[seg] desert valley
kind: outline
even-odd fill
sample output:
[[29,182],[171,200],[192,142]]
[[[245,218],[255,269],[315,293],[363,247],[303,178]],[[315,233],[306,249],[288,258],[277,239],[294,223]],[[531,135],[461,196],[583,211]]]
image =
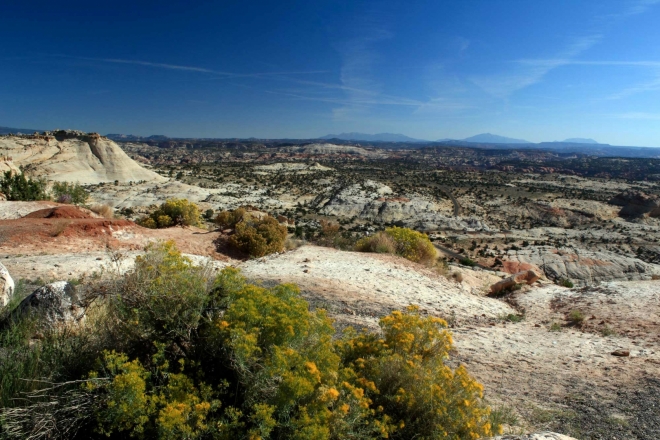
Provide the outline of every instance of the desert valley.
[[[445,319],[454,340],[448,363],[454,368],[462,365],[484,388],[484,399],[498,418],[506,439],[660,439],[660,177],[660,159],[554,150],[443,143],[360,142],[335,139],[299,141],[119,138],[68,130],[32,134],[0,136],[0,172],[43,180],[48,187],[65,181],[85,190],[83,204],[69,199],[18,201],[6,194],[0,204],[0,262],[6,268],[0,304],[20,308],[40,307],[32,292],[50,283],[67,282],[77,295],[62,287],[60,294],[67,297],[51,319],[84,326],[85,293],[111,278],[130,273],[148,244],[171,241],[189,259],[218,273],[228,267],[237,268],[251,282],[267,287],[283,283],[296,283],[311,310],[325,309],[338,332],[348,327],[378,333],[380,318],[413,304],[422,316]],[[287,234],[284,248],[254,258],[231,247],[234,229],[216,220],[220,213],[240,209],[243,216],[271,216]],[[359,252],[359,243],[392,228],[419,231],[432,242],[434,258],[419,263],[379,248],[374,252]],[[196,204],[202,219],[196,226],[173,225],[156,228],[158,208],[173,198]]]

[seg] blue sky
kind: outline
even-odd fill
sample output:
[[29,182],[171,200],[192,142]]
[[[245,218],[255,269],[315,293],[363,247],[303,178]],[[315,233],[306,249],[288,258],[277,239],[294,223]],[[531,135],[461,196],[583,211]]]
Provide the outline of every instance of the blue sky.
[[617,145],[660,146],[660,0],[576,0],[336,1],[314,0],[290,1],[96,1],[4,1],[0,30],[0,125],[31,128],[73,128],[104,133],[163,134],[171,136],[305,138],[340,132],[395,132],[422,139],[457,138],[488,132],[540,142],[582,136]]

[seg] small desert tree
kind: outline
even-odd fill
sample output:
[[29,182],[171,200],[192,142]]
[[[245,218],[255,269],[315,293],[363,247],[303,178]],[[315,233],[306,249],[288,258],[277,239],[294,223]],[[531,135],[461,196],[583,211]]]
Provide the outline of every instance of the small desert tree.
[[54,182],[52,189],[53,198],[59,203],[78,204],[82,204],[86,203],[89,197],[89,193],[80,184],[65,182]]
[[15,174],[10,171],[6,171],[0,181],[0,191],[11,201],[26,201],[47,200],[49,197],[46,191],[46,184],[45,180],[28,178],[23,174]]

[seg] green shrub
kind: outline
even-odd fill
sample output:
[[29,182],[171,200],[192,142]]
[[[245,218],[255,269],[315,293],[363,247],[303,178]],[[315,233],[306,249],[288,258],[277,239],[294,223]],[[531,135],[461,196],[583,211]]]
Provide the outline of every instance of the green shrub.
[[283,250],[285,240],[287,235],[287,228],[279,224],[276,219],[270,216],[266,216],[260,219],[252,216],[244,216],[243,220],[236,224],[234,233],[229,239],[229,244],[238,250],[252,257],[261,257],[265,255]]
[[156,210],[149,215],[138,220],[137,223],[144,227],[151,228],[165,228],[176,225],[187,226],[198,226],[201,224],[200,211],[196,204],[185,199],[169,199]]
[[473,260],[468,257],[466,257],[459,260],[459,263],[465,266],[473,267],[477,265],[477,263]]
[[50,198],[46,191],[46,184],[45,180],[28,178],[23,174],[14,174],[10,171],[6,171],[0,181],[0,191],[6,196],[8,201],[25,201],[46,200]]
[[562,287],[572,288],[574,287],[574,283],[569,279],[561,279],[559,283],[559,285],[564,286]]
[[583,322],[585,318],[584,314],[579,310],[573,310],[568,314],[567,319],[571,324],[576,325],[581,325]]
[[512,314],[508,314],[501,319],[504,321],[515,323],[518,323],[523,321],[524,319],[524,315]]
[[561,325],[559,323],[555,322],[553,322],[550,327],[549,330],[549,331],[554,332],[560,332],[562,329]]
[[482,387],[461,367],[453,369],[446,364],[453,343],[443,320],[421,316],[415,307],[381,318],[381,334],[348,332],[334,341],[335,329],[323,310],[311,310],[294,285],[286,284],[268,288],[250,284],[234,268],[224,269],[212,280],[209,269],[194,266],[169,243],[152,244],[128,275],[111,282],[80,330],[58,331],[41,339],[39,343],[30,343],[35,328],[27,321],[0,330],[0,352],[10,362],[0,362],[0,431],[12,438],[65,438],[244,439],[402,439],[419,438],[457,440],[486,437],[499,431],[498,423],[482,400]]
[[427,235],[408,228],[393,227],[377,233],[372,236],[363,238],[356,243],[355,249],[362,252],[393,253],[415,262],[430,265],[435,264],[436,252],[434,247]]
[[78,204],[82,204],[86,203],[89,197],[89,193],[80,185],[76,183],[60,182],[54,182],[52,189],[53,198],[59,203]]

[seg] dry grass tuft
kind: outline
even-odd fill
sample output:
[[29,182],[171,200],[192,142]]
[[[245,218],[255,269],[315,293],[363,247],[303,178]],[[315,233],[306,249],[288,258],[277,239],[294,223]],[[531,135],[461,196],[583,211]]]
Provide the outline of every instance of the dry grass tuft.
[[390,236],[383,232],[379,232],[369,237],[366,237],[358,241],[356,245],[356,250],[360,252],[368,252],[379,253],[396,254],[396,245],[394,241]]
[[114,217],[114,212],[113,208],[106,204],[98,204],[90,207],[90,210],[95,213],[107,219],[113,219]]

